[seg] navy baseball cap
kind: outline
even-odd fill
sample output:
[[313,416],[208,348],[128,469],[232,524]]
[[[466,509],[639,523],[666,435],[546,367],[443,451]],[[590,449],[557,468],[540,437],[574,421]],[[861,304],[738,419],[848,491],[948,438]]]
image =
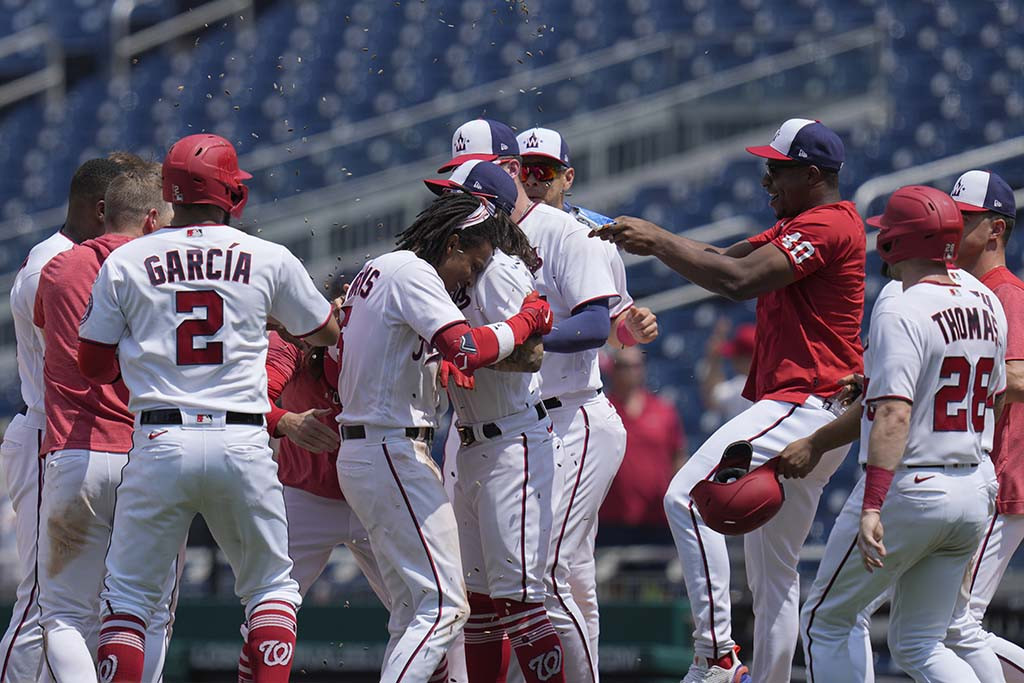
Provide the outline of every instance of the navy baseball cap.
[[516,137],[522,157],[531,157],[538,156],[551,159],[566,167],[570,167],[569,148],[563,137],[556,131],[550,129],[535,127],[522,132]]
[[489,161],[471,160],[458,166],[448,179],[427,179],[423,181],[431,191],[439,195],[447,191],[461,191],[490,199],[495,206],[509,215],[513,212],[518,194],[518,189],[512,177],[501,167]]
[[845,148],[839,136],[832,130],[815,120],[793,118],[784,122],[769,145],[746,147],[747,151],[756,156],[770,159],[794,161],[808,165],[814,165],[839,172],[845,160]]
[[989,171],[971,170],[960,176],[956,182],[950,194],[961,211],[968,212],[982,212],[991,211],[1015,219],[1016,213],[1015,199],[1013,191],[1007,183],[998,175]]
[[504,123],[487,119],[478,119],[462,124],[454,133],[452,139],[452,158],[437,170],[440,172],[446,172],[467,161],[474,160],[493,161],[501,157],[519,155],[519,149],[514,131]]

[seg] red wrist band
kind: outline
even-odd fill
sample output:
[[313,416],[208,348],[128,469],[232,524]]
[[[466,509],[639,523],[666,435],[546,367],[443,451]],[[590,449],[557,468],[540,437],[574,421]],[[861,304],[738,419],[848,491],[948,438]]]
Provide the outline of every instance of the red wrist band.
[[894,476],[894,471],[867,464],[865,478],[865,487],[863,499],[862,510],[881,510],[883,504]]
[[624,321],[616,326],[616,337],[621,344],[626,347],[637,345],[639,343],[627,326]]

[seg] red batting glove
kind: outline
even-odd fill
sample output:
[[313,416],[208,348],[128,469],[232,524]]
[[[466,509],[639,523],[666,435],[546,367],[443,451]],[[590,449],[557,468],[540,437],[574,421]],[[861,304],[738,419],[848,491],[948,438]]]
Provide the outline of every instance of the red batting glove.
[[448,388],[449,382],[454,381],[456,387],[472,391],[475,387],[475,380],[473,376],[463,372],[451,362],[446,360],[442,360],[439,372],[439,382],[443,388]]
[[525,314],[530,317],[533,334],[545,335],[551,331],[553,324],[553,316],[548,303],[540,297],[536,291],[533,291],[526,296],[521,307],[519,315]]

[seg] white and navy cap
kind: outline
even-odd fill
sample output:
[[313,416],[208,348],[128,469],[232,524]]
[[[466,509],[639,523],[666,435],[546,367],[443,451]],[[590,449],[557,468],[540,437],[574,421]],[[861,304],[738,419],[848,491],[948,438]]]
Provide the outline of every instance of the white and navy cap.
[[968,212],[984,212],[991,211],[1015,219],[1016,211],[1015,200],[1013,191],[1007,183],[998,175],[988,171],[972,170],[965,173],[958,178],[950,194],[961,211]]
[[840,170],[845,160],[845,151],[843,143],[836,133],[818,121],[798,118],[793,118],[784,122],[769,145],[746,147],[747,151],[756,156],[770,159],[794,161],[836,171]]
[[462,124],[454,133],[452,139],[452,158],[437,171],[446,172],[467,161],[474,160],[493,161],[500,157],[519,155],[519,150],[514,131],[504,123],[487,119],[478,119]]
[[518,189],[513,179],[503,168],[489,161],[471,160],[458,166],[448,179],[427,179],[423,181],[431,191],[439,195],[447,191],[460,191],[487,198],[499,209],[510,215],[513,211],[518,194]]
[[522,157],[533,156],[545,157],[555,161],[566,167],[570,166],[569,151],[568,146],[563,137],[558,132],[551,129],[536,127],[522,132],[516,137]]

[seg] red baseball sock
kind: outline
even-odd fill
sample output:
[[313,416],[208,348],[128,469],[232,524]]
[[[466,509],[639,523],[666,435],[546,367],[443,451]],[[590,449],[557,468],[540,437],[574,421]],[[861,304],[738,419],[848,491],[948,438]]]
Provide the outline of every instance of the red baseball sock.
[[470,613],[464,632],[466,660],[469,683],[505,683],[510,656],[508,641],[498,619],[494,604],[489,596],[478,593],[469,593]]
[[432,675],[428,680],[428,683],[448,683],[448,664],[446,656],[444,656]]
[[144,667],[146,625],[142,619],[126,613],[115,613],[104,617],[99,637],[99,647],[97,657],[97,671],[99,679],[105,683],[139,683],[142,679]]
[[238,672],[238,683],[253,683],[253,676],[248,651],[248,644],[243,642],[239,655]]
[[526,603],[505,599],[495,599],[494,603],[498,610],[500,617],[527,683],[565,683],[562,661],[563,649],[559,638],[549,619],[542,603]]
[[289,679],[297,630],[295,607],[290,603],[280,600],[267,600],[257,605],[249,615],[247,646],[252,677],[254,683],[287,683]]

